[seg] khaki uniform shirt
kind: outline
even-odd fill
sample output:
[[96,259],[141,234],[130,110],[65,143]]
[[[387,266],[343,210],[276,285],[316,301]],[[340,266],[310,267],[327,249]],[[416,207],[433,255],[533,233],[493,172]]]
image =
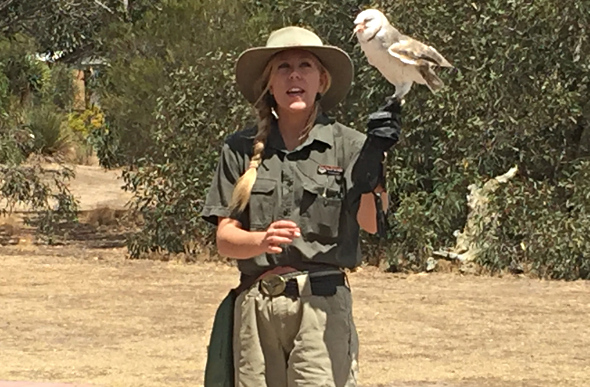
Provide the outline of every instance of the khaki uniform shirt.
[[241,222],[243,229],[252,231],[265,230],[275,220],[286,219],[294,221],[301,229],[301,237],[296,239],[279,254],[265,254],[244,260],[238,260],[238,267],[245,276],[258,275],[272,267],[286,265],[302,270],[326,267],[340,267],[353,268],[361,263],[359,239],[359,226],[356,218],[359,202],[344,200],[352,186],[350,175],[353,164],[358,155],[366,137],[361,133],[330,120],[326,116],[320,115],[305,142],[292,151],[286,149],[276,122],[272,126],[264,148],[263,160],[259,167],[248,205],[243,213],[233,217],[228,208],[235,183],[249,165],[256,131],[255,127],[240,131],[228,137],[223,147],[217,169],[207,196],[202,214],[204,219],[216,225],[218,217],[232,217]]

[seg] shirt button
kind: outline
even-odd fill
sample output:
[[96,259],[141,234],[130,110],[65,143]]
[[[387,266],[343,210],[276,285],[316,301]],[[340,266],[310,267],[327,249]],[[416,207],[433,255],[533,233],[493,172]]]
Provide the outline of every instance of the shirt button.
[[287,217],[290,213],[289,209],[284,209],[283,212],[283,216]]

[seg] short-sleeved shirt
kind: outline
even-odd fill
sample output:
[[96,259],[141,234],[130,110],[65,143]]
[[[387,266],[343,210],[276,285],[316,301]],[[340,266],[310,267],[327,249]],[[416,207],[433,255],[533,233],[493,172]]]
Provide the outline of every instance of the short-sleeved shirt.
[[219,217],[233,217],[240,222],[244,230],[255,231],[266,230],[273,221],[287,219],[294,221],[301,229],[301,237],[296,239],[279,254],[264,254],[243,260],[238,260],[238,267],[244,275],[258,275],[272,267],[287,265],[300,270],[309,270],[326,267],[352,268],[358,266],[361,261],[357,216],[359,201],[344,200],[352,186],[350,175],[352,167],[366,138],[363,134],[331,120],[324,115],[320,115],[304,143],[289,152],[286,148],[275,120],[265,143],[262,161],[257,170],[257,177],[252,189],[249,203],[244,211],[237,216],[230,214],[229,205],[235,184],[249,165],[257,128],[253,127],[231,134],[225,141],[214,177],[206,198],[202,218],[216,225]]

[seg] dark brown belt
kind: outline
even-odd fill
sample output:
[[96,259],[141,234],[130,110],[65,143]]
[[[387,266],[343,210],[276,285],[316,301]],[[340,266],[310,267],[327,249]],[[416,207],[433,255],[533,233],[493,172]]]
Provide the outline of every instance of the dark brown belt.
[[299,286],[296,278],[301,275],[307,275],[309,280],[311,294],[319,296],[332,296],[336,294],[338,286],[345,286],[346,282],[344,273],[338,270],[329,270],[309,273],[303,272],[295,272],[282,275],[271,274],[263,276],[258,283],[260,292],[265,295],[270,297],[287,296],[291,298],[297,298],[300,296],[299,291]]
[[330,296],[336,294],[337,286],[346,286],[346,278],[344,273],[337,269],[326,269],[318,271],[307,272],[298,270],[288,266],[280,266],[269,270],[257,277],[248,277],[242,276],[240,285],[236,289],[237,294],[248,289],[252,286],[257,283],[260,291],[262,294],[273,297],[285,295],[294,298],[299,297],[299,290],[296,278],[301,275],[307,275],[309,279],[312,295]]

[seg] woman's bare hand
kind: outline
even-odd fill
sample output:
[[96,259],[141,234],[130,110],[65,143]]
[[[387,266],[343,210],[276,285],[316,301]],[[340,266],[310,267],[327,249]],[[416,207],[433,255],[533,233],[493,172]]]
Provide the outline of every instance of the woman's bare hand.
[[293,221],[287,220],[280,220],[272,223],[268,228],[262,241],[262,244],[266,252],[276,254],[282,252],[281,244],[291,244],[294,239],[301,236],[300,228]]

